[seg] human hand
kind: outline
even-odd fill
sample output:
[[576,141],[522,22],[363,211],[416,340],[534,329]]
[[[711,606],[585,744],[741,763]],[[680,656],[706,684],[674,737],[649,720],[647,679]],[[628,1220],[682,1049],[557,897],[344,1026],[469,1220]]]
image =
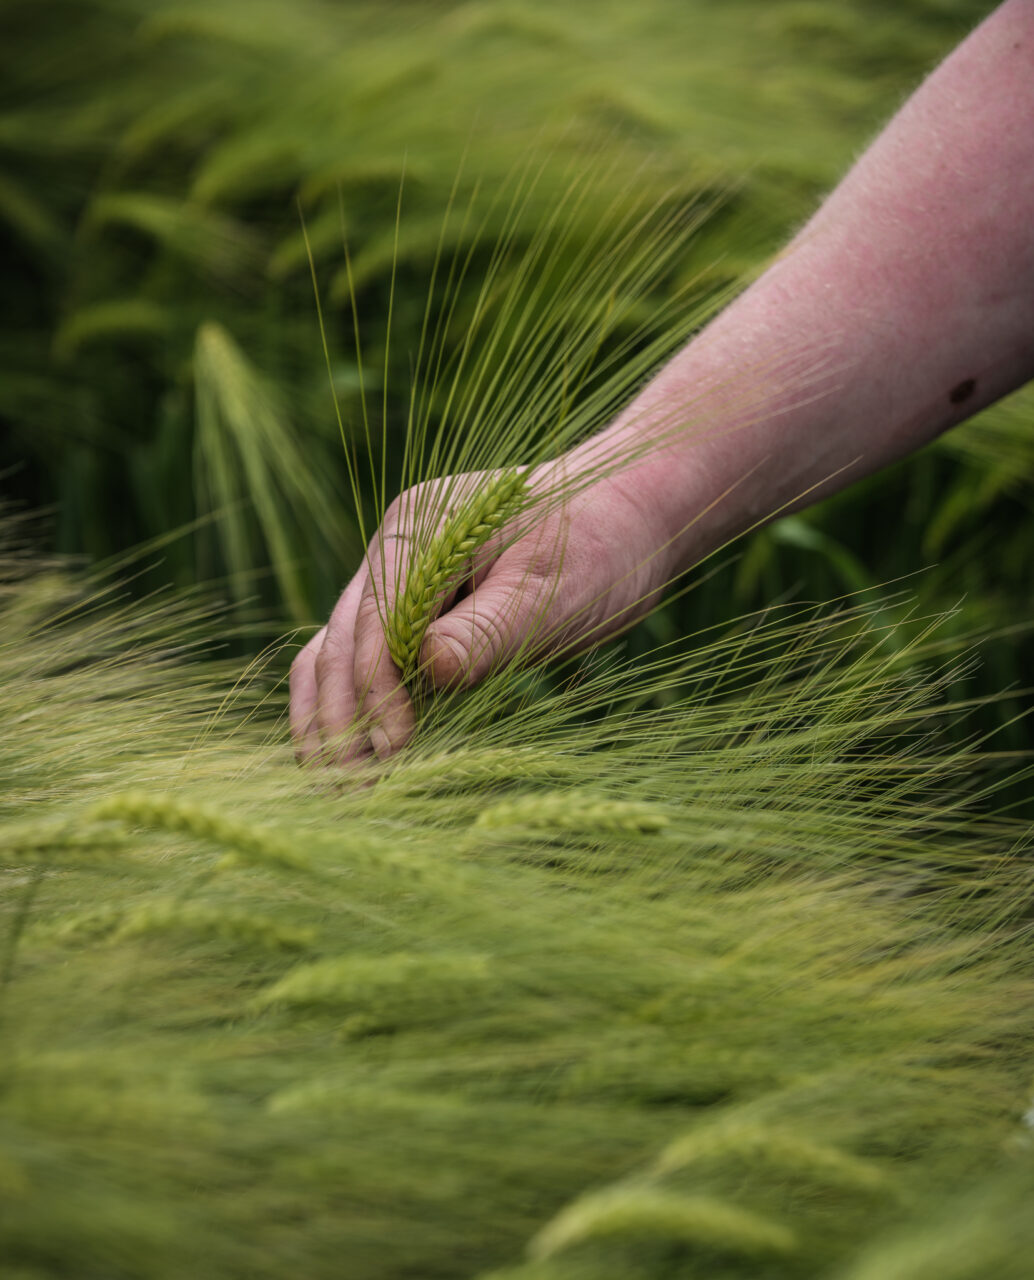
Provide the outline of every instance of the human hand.
[[[627,627],[648,610],[671,572],[662,533],[655,528],[649,509],[615,473],[578,485],[559,462],[538,469],[527,479],[521,509],[470,556],[433,601],[430,624],[419,638],[418,677],[434,689],[472,687],[497,665],[534,654],[557,654],[592,645]],[[291,727],[299,759],[348,763],[371,755],[386,758],[408,742],[416,726],[414,707],[389,648],[386,623],[420,554],[456,507],[493,483],[501,473],[479,472],[428,483],[407,491],[392,504],[358,571],[341,596],[328,623],[299,653],[291,668]]]

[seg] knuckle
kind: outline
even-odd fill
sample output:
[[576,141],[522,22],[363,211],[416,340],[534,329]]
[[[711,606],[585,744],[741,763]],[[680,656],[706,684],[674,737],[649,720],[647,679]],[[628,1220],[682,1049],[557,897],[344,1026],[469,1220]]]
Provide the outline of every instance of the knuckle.
[[293,658],[289,670],[289,680],[292,688],[297,684],[305,679],[314,667],[316,658],[322,646],[326,631],[325,627],[304,645]]
[[318,686],[323,684],[327,675],[327,665],[326,660],[322,659],[322,656],[318,656],[314,664],[314,673],[316,682]]
[[361,642],[371,630],[376,629],[379,633],[381,629],[380,622],[383,609],[383,605],[375,589],[371,588],[360,600],[356,609],[355,624],[357,644]]
[[394,498],[386,509],[378,532],[380,537],[390,534],[395,535],[404,533],[407,525],[412,523],[413,513],[419,506],[425,485],[416,485],[405,490]]
[[498,620],[494,614],[473,613],[469,620],[469,637],[472,651],[494,646],[499,643],[501,636],[501,629]]
[[491,615],[476,613],[464,619],[461,625],[441,625],[435,631],[432,638],[439,655],[439,660],[449,680],[474,681],[479,673],[495,663],[503,648],[503,632],[498,619]]
[[341,654],[335,651],[330,642],[325,642],[314,661],[314,671],[317,683],[323,683],[328,676],[340,662]]
[[348,632],[347,628],[340,619],[335,619],[335,625],[327,629],[316,657],[318,663],[321,658],[325,661],[340,658],[346,654],[349,647],[348,642]]

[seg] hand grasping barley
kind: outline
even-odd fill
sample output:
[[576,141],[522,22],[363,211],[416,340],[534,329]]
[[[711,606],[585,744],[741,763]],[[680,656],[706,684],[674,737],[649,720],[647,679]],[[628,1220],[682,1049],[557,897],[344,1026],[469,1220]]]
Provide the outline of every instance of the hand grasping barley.
[[563,463],[527,470],[471,473],[410,489],[392,504],[359,572],[346,589],[328,624],[301,652],[292,669],[292,725],[301,758],[348,762],[373,753],[384,759],[410,739],[417,723],[411,691],[476,684],[499,663],[543,649],[557,651],[604,637],[643,613],[670,573],[666,561],[653,556],[656,536],[614,479],[594,479],[591,497]]
[[524,474],[509,468],[491,479],[447,518],[443,526],[424,548],[416,547],[414,556],[405,567],[406,576],[403,589],[385,615],[385,634],[389,652],[406,685],[411,687],[417,676],[420,652],[427,629],[442,601],[471,570],[477,553],[499,529],[519,511],[526,491]]

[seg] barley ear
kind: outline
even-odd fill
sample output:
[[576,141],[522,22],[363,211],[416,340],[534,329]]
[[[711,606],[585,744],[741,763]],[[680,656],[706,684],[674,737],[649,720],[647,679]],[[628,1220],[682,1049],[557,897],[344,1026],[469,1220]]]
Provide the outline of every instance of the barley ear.
[[482,829],[522,828],[536,832],[549,831],[574,834],[651,835],[663,831],[671,820],[661,808],[648,802],[617,800],[575,790],[550,792],[531,792],[482,810],[474,825]]
[[[245,861],[287,870],[307,871],[312,868],[308,860],[262,828],[228,817],[218,810],[191,802],[169,794],[131,791],[100,801],[86,815],[90,821],[118,821],[131,826],[186,835],[234,851],[235,861]],[[222,860],[229,863],[232,854]]]
[[407,686],[412,685],[417,675],[420,649],[436,603],[460,578],[476,553],[520,508],[525,494],[525,474],[512,468],[503,471],[452,515],[424,548],[419,549],[407,569],[404,588],[385,618],[385,633],[389,652]]
[[572,1246],[588,1241],[611,1244],[648,1239],[662,1239],[692,1247],[747,1257],[792,1253],[797,1241],[790,1229],[765,1217],[710,1196],[684,1196],[650,1188],[617,1187],[586,1195],[566,1207],[533,1238],[527,1250],[532,1259],[545,1260]]

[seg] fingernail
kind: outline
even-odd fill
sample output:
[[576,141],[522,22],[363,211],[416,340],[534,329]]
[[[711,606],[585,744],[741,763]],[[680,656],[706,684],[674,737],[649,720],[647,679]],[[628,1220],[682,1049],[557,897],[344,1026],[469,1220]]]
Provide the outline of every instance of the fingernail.
[[392,748],[389,738],[379,726],[375,726],[370,729],[369,734],[371,744],[375,753],[379,760],[386,760],[392,753]]

